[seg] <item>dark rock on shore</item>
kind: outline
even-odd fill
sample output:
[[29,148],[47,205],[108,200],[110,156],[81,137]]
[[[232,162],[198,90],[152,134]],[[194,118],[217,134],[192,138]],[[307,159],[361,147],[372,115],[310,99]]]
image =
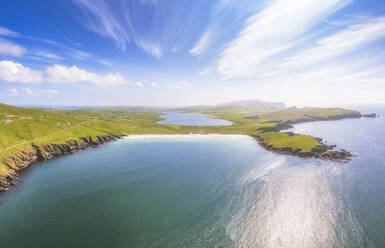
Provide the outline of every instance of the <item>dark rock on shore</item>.
[[378,117],[376,113],[371,113],[369,114],[363,114],[362,117],[369,118],[374,118]]
[[84,142],[79,142],[75,140],[67,142],[63,144],[55,144],[41,145],[31,144],[34,150],[29,152],[23,151],[17,153],[13,156],[8,158],[8,163],[4,164],[10,169],[11,173],[6,176],[0,177],[0,192],[9,190],[11,186],[14,186],[15,180],[22,172],[34,163],[41,161],[53,160],[53,158],[65,155],[70,154],[76,151],[85,149],[89,147],[95,147],[104,143],[122,138],[124,135],[111,135],[107,136],[97,136],[95,141],[90,137],[85,137],[79,138]]

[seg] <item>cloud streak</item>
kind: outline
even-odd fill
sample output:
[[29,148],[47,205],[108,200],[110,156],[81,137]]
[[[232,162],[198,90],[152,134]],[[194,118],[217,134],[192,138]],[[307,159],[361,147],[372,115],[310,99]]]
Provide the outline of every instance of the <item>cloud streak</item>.
[[214,27],[210,27],[204,32],[194,47],[189,51],[191,55],[197,56],[208,49],[212,42],[213,37],[214,33]]
[[126,43],[130,41],[129,37],[125,30],[114,16],[109,7],[103,0],[96,0],[92,1],[86,0],[73,0],[82,10],[88,21],[86,27],[91,30],[104,37],[112,38],[118,47],[125,51],[126,47]]
[[0,26],[0,36],[16,37],[20,36],[19,35],[18,33],[8,29]]
[[286,59],[284,66],[287,69],[291,69],[300,68],[330,59],[334,58],[337,56],[345,54],[358,49],[374,41],[385,38],[385,17],[370,19],[363,23],[352,25],[345,29],[335,34],[329,36],[318,41],[316,46],[302,51],[297,54]]
[[323,1],[313,0],[273,0],[266,8],[247,19],[242,30],[235,39],[226,46],[217,62],[217,72],[228,77],[239,76],[249,76],[255,74],[259,66],[269,59],[294,46],[298,42],[297,38],[304,34],[311,29],[325,18],[329,16],[350,2],[349,0],[327,0]]

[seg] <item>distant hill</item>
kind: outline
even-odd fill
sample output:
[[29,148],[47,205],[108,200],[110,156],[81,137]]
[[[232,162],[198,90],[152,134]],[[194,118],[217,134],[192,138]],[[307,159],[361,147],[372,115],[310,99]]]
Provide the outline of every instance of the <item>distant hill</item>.
[[278,102],[270,102],[259,100],[244,100],[242,101],[238,101],[228,102],[216,105],[216,106],[220,107],[235,106],[247,107],[254,108],[270,108],[276,110],[283,109],[286,107],[284,103]]

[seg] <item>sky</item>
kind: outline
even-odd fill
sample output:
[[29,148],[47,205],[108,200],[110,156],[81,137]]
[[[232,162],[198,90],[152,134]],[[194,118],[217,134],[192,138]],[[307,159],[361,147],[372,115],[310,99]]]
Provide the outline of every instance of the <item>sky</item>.
[[0,102],[21,105],[110,105],[179,106],[213,104],[229,101],[252,99],[283,102],[290,106],[336,106],[352,104],[385,104],[385,1],[380,0],[143,0],[1,0],[0,5]]

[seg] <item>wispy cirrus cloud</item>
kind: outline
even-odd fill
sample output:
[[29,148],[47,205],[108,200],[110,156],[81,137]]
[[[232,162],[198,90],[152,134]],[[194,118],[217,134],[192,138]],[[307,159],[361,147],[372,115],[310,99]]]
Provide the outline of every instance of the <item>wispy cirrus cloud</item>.
[[[51,40],[28,36],[19,33],[9,29],[0,26],[0,36],[5,36],[14,38],[18,40],[28,40],[36,42],[40,45],[26,48],[8,40],[2,39],[0,37],[0,55],[17,57],[21,57],[27,54],[29,59],[40,60],[48,59],[55,60],[61,60],[73,58],[79,60],[85,60],[93,58],[94,56],[93,54],[77,49],[75,49],[62,43]],[[54,52],[58,50],[59,54]],[[41,46],[44,45],[44,48]]]
[[61,60],[65,59],[63,57],[53,53],[44,51],[43,50],[39,50],[39,51],[34,52],[34,55],[41,57],[42,57],[55,60]]
[[117,48],[123,51],[127,49],[128,45],[133,44],[155,58],[161,58],[167,51],[176,52],[181,51],[189,42],[193,41],[198,33],[195,26],[197,25],[196,16],[199,7],[208,4],[203,1],[177,1],[170,4],[163,1],[148,0],[138,1],[124,1],[120,0],[114,1],[98,0],[94,1],[88,0],[72,0],[82,11],[86,20],[81,23],[89,30],[103,37],[111,39],[115,43]]
[[321,39],[317,42],[316,46],[304,50],[286,59],[286,61],[283,66],[287,69],[294,69],[301,68],[331,59],[332,59],[345,54],[356,50],[374,41],[385,38],[385,17],[378,18],[372,18],[362,23],[351,25],[341,31]]
[[126,48],[126,43],[130,41],[129,37],[126,31],[120,23],[115,17],[110,8],[103,0],[96,0],[92,1],[86,0],[73,0],[83,11],[87,19],[86,27],[102,36],[111,38],[115,41],[116,45],[124,51]]
[[228,77],[239,76],[249,76],[254,74],[259,66],[266,60],[294,46],[298,42],[298,38],[326,18],[352,1],[348,0],[327,0],[323,1],[313,0],[273,0],[261,11],[248,18],[244,24],[243,28],[239,33],[237,37],[226,46],[217,62],[217,71],[222,74]]
[[215,28],[216,27],[212,26],[208,28],[207,28],[198,41],[194,47],[189,51],[192,55],[196,56],[200,54],[208,49],[212,42],[213,37],[215,32]]
[[0,36],[16,37],[20,36],[19,35],[18,33],[6,28],[0,26]]

